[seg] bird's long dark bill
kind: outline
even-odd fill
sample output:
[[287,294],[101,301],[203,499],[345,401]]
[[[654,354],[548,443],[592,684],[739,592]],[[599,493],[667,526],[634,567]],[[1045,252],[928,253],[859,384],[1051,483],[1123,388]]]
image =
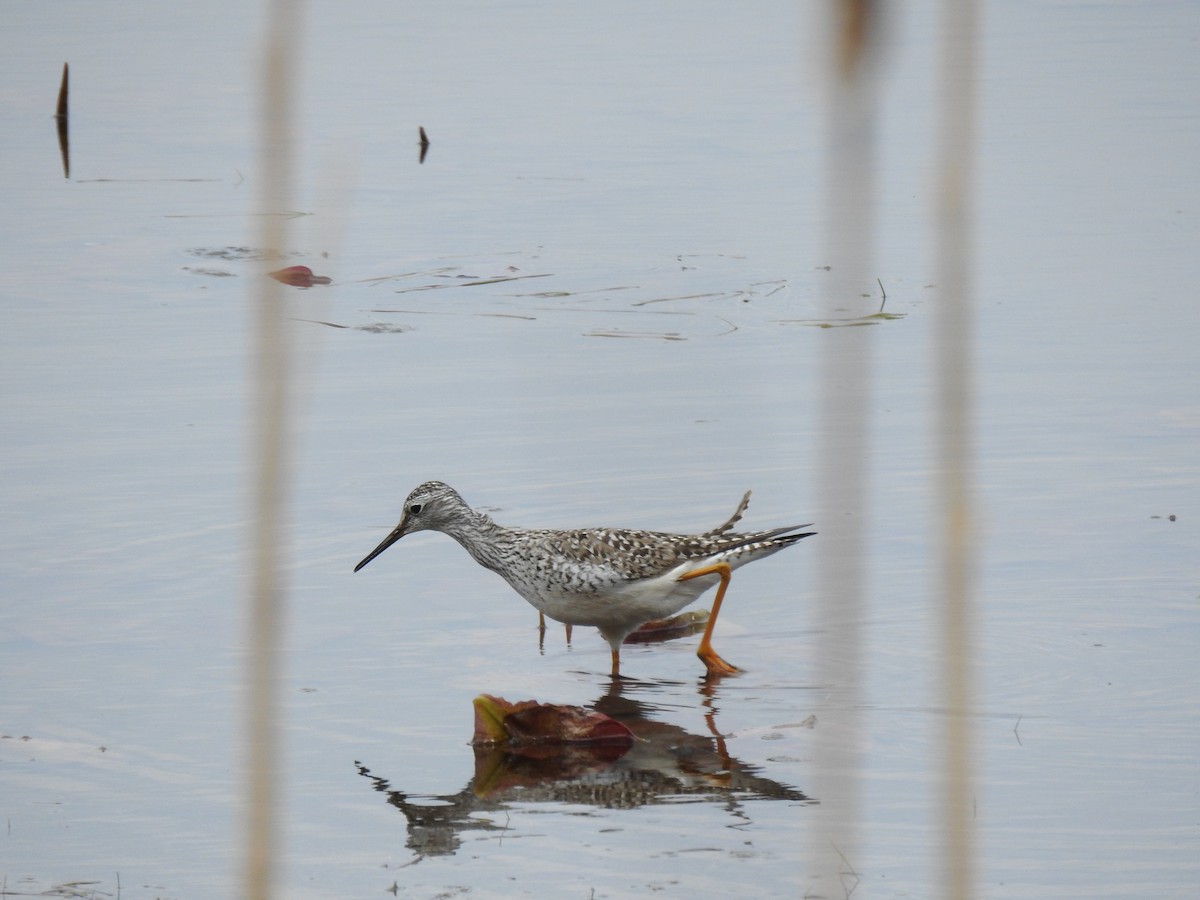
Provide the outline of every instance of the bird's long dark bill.
[[397,541],[404,535],[405,522],[401,521],[391,533],[369,554],[360,562],[355,567],[354,572],[358,572],[370,562]]

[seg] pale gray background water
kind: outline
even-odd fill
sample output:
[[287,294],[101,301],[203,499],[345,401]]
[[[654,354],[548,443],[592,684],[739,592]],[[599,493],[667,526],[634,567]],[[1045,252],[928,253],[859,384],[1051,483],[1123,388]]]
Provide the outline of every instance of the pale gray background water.
[[[784,793],[692,796],[616,810],[553,797],[468,809],[457,847],[421,857],[401,815],[354,764],[416,798],[457,795],[473,776],[470,698],[481,692],[591,705],[607,692],[607,645],[583,629],[568,649],[558,628],[538,654],[534,611],[442,536],[410,537],[355,577],[350,570],[394,522],[406,491],[436,476],[513,524],[711,528],[753,487],[748,527],[807,521],[816,496],[814,363],[823,342],[875,342],[862,808],[855,897],[923,897],[935,892],[939,701],[933,657],[931,366],[936,19],[923,3],[895,10],[883,79],[876,273],[898,318],[870,328],[811,328],[825,280],[823,119],[813,10],[791,4],[608,4],[601,10],[462,2],[416,6],[314,3],[302,47],[294,256],[335,283],[289,294],[298,321],[303,371],[289,546],[283,897],[406,896],[722,896],[750,881],[762,897],[815,893],[807,854],[827,808],[793,799],[813,783],[809,718],[827,701],[812,667],[815,538],[736,577],[715,646],[747,673],[702,693],[694,639],[626,651],[627,698],[664,727],[707,741],[709,713],[731,756]],[[255,150],[260,18],[243,5],[75,4],[13,7],[0,34],[3,457],[0,594],[0,867],[7,890],[84,892],[134,898],[235,896],[240,840],[240,732],[251,312],[258,184]],[[978,204],[978,485],[981,502],[976,809],[981,894],[990,897],[1193,897],[1200,893],[1200,312],[1200,11],[1190,4],[990,4],[983,19]],[[63,180],[51,117],[62,62],[72,63],[72,180]],[[545,275],[503,284],[415,291],[462,276]],[[428,162],[416,165],[417,125],[434,140]]]

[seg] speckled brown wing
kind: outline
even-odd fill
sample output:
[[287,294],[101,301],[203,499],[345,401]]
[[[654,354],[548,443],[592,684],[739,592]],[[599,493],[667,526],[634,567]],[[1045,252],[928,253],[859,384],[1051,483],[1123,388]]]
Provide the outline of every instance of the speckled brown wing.
[[739,549],[753,555],[758,551],[782,549],[807,535],[789,533],[808,526],[790,526],[761,532],[743,534],[711,532],[701,535],[679,535],[661,532],[626,529],[578,529],[566,531],[547,531],[539,533],[539,539],[556,554],[584,565],[609,567],[620,572],[624,580],[631,581],[659,576],[688,560],[702,560],[736,553]]
[[541,538],[547,547],[564,558],[589,566],[607,567],[620,572],[628,580],[657,576],[673,568],[689,556],[680,554],[680,537],[664,533],[638,530],[596,528],[544,532]]

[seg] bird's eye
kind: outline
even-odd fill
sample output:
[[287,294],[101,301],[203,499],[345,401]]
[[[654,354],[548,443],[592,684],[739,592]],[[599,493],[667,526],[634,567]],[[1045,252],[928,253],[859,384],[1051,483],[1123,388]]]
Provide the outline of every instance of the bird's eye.
[[411,504],[408,509],[408,513],[411,515],[416,515],[420,513],[422,509],[422,504]]

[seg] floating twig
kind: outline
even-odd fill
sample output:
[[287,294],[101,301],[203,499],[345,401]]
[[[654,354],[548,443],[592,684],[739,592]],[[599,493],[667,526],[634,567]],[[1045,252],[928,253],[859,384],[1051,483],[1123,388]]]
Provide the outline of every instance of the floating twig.
[[490,278],[444,284],[432,284],[400,289],[394,292],[403,293],[487,285],[534,278],[547,277],[554,273],[541,273],[537,274],[514,276],[498,276]]
[[69,78],[69,63],[64,63],[55,116],[57,132],[65,179],[70,179],[70,160],[68,114]]
[[418,276],[438,275],[448,272],[453,271],[455,267],[444,267],[440,268],[422,271],[416,271],[383,276],[379,276],[365,279],[359,279],[356,283],[379,283],[390,280],[398,280]]
[[593,331],[584,333],[584,336],[610,338],[646,338],[669,341],[682,341],[687,339],[678,333],[672,332],[639,332],[612,330],[606,331]]
[[721,316],[715,316],[718,320],[723,322],[730,327],[726,330],[718,333],[714,337],[725,335],[739,330],[738,326]]
[[64,63],[55,117],[60,118],[66,118],[68,114],[69,74],[69,63]]
[[689,300],[715,298],[732,298],[738,296],[738,292],[710,292],[697,294],[655,298],[632,303],[631,305],[635,307],[641,307],[657,303],[685,300]]

